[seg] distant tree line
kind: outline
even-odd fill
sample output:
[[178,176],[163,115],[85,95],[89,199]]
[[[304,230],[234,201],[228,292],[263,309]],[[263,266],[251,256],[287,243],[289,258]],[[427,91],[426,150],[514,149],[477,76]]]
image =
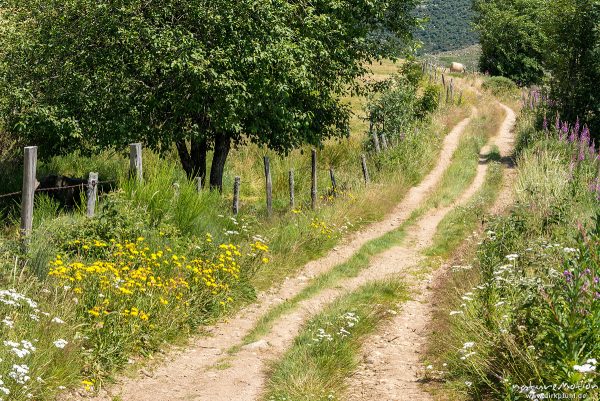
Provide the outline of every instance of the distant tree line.
[[476,27],[479,32],[482,49],[480,67],[483,72],[507,77],[522,85],[547,84],[556,109],[565,120],[574,121],[578,118],[592,127],[597,137],[600,133],[600,53],[600,0],[474,0],[474,6]]
[[478,42],[478,34],[473,28],[473,19],[472,0],[425,0],[417,7],[416,15],[422,18],[426,18],[423,28],[415,30],[415,38],[423,43],[419,52],[422,54],[431,54],[460,49],[470,46]]

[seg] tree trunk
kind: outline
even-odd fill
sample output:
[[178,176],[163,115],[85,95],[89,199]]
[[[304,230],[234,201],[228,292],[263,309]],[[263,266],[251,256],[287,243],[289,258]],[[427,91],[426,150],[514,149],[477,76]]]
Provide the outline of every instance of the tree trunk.
[[191,157],[194,167],[194,177],[200,177],[202,187],[204,187],[205,180],[206,176],[206,163],[208,148],[208,144],[206,138],[200,139],[194,139],[194,137],[191,141]]
[[210,174],[210,185],[211,189],[218,189],[221,193],[223,188],[222,183],[225,163],[231,146],[231,139],[228,134],[219,132],[215,134],[214,152],[213,157]]
[[191,141],[191,151],[189,151],[185,140],[181,140],[176,142],[177,151],[183,168],[189,178],[200,177],[203,185],[206,175],[206,157],[208,149],[208,144],[206,139],[193,139]]
[[190,153],[188,150],[187,145],[185,140],[180,140],[176,142],[176,145],[181,164],[188,177],[193,177],[193,164]]

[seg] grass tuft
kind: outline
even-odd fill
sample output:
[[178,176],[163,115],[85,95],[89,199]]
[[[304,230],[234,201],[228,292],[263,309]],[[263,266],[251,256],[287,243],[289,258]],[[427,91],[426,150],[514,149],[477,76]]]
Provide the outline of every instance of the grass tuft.
[[320,401],[340,399],[345,390],[344,381],[358,365],[361,340],[376,329],[379,324],[393,315],[387,311],[397,309],[400,303],[408,300],[406,288],[400,281],[391,280],[370,283],[353,292],[339,298],[305,325],[289,351],[272,367],[266,394],[263,399],[270,401]]

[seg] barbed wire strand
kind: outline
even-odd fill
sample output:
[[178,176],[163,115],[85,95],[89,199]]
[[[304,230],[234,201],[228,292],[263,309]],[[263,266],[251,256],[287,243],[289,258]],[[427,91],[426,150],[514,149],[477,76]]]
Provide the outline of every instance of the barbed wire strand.
[[[84,188],[88,186],[87,181],[86,183],[76,184],[75,185],[63,186],[47,188],[36,188],[33,192],[48,192],[68,189],[75,188],[79,187]],[[0,199],[3,198],[10,197],[22,194],[22,191],[18,191],[14,192],[0,195]],[[104,181],[99,181],[94,184],[97,185],[110,183],[114,183],[118,180],[106,180]]]

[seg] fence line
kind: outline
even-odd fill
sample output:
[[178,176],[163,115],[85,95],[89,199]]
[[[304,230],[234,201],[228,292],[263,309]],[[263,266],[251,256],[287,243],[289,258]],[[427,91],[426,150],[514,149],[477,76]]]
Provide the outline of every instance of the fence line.
[[[84,188],[88,186],[87,181],[86,183],[76,184],[67,186],[63,186],[47,188],[36,188],[34,192],[48,192],[61,190],[75,188],[80,187]],[[13,192],[0,195],[0,199],[13,196],[20,195],[22,194],[22,191]],[[117,180],[107,180],[103,181],[97,181],[96,184],[97,185],[117,182]]]
[[[0,195],[0,199],[22,195],[21,209],[22,215],[21,231],[25,237],[31,230],[31,224],[33,216],[33,195],[37,192],[49,192],[77,188],[86,189],[87,201],[87,209],[86,214],[91,217],[94,213],[96,199],[106,195],[98,194],[97,187],[102,184],[114,183],[116,180],[97,181],[97,173],[90,173],[87,181],[78,184],[45,188],[37,188],[38,183],[35,178],[35,173],[37,158],[37,147],[26,147],[23,189],[19,191]],[[310,203],[312,209],[316,209],[318,196],[317,188],[318,172],[328,172],[331,183],[330,192],[336,197],[338,186],[332,165],[318,165],[317,156],[317,151],[313,148],[309,166],[296,167],[297,171],[306,172],[310,171],[311,180]],[[388,141],[385,131],[385,120],[371,113],[365,120],[369,119],[369,129],[367,134],[373,147],[375,155],[375,169],[379,170],[378,155],[393,147],[393,141]],[[448,80],[444,74],[447,69],[438,66],[428,61],[424,61],[422,65],[423,73],[437,84],[439,78],[445,90],[445,103],[454,103],[455,98],[453,78]],[[130,151],[130,165],[129,169],[130,177],[136,180],[140,186],[144,184],[143,175],[142,143],[134,143],[129,145]],[[335,166],[338,171],[342,171],[349,166],[355,166],[362,175],[363,182],[368,185],[371,179],[368,169],[366,155],[362,154],[359,160],[349,160],[343,161]],[[272,215],[272,184],[269,158],[265,155],[265,195],[267,214]],[[232,211],[236,215],[239,211],[239,197],[241,182],[240,176],[235,176]],[[289,170],[289,186],[290,208],[295,208],[294,175],[294,170]],[[202,193],[202,183],[198,176],[193,178],[198,193]],[[462,90],[459,95],[459,104],[462,103]],[[443,103],[443,95],[441,91],[439,103]]]

